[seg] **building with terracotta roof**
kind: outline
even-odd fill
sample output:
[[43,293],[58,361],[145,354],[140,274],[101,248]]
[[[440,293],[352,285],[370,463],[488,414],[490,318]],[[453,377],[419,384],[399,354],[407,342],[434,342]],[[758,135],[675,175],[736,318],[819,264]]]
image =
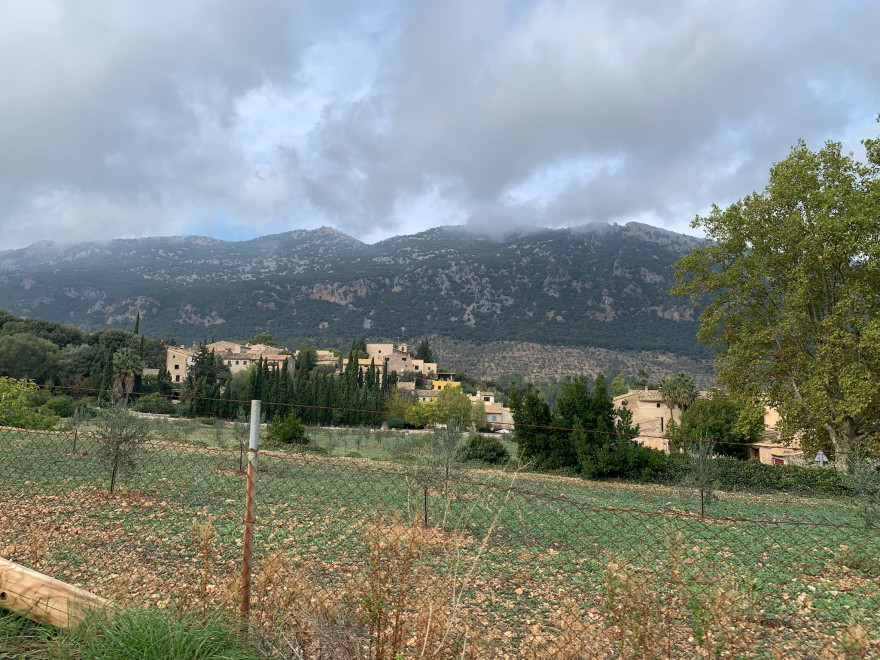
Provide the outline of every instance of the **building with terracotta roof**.
[[[234,374],[247,369],[250,365],[257,362],[261,359],[267,361],[270,367],[280,367],[285,365],[292,356],[282,349],[261,344],[256,345],[240,344],[232,342],[222,341],[206,345],[209,351],[213,351]],[[188,348],[181,346],[166,346],[166,368],[170,375],[173,384],[183,382],[193,361],[197,348]]]

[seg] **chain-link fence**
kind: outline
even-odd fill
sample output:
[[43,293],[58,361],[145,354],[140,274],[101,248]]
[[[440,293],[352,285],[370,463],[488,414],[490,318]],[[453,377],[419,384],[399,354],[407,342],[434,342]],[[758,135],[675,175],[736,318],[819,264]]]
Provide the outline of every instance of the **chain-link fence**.
[[[512,470],[465,468],[444,460],[377,461],[300,452],[260,450],[256,493],[251,628],[279,658],[453,658],[880,657],[880,535],[868,506],[853,498],[812,499],[723,492],[703,501],[695,488],[602,483]],[[110,440],[79,431],[64,433],[0,429],[0,484],[4,505],[0,514],[0,556],[125,604],[235,612],[240,600],[247,456],[245,447],[220,448],[193,441],[184,434],[134,445],[120,461]]]

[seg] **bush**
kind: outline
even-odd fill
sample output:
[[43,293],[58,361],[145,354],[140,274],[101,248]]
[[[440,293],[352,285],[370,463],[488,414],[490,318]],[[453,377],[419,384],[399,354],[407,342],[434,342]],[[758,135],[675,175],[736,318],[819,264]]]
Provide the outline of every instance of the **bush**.
[[0,425],[37,429],[45,429],[52,428],[57,419],[54,415],[48,415],[40,412],[32,402],[31,395],[38,391],[37,387],[34,383],[24,380],[18,380],[6,377],[0,377]]
[[390,429],[404,429],[405,422],[403,418],[397,415],[393,415],[388,418],[387,424]]
[[467,440],[458,450],[456,460],[460,462],[481,462],[495,465],[506,464],[510,459],[510,454],[500,440],[492,436],[480,435],[474,435]]
[[153,394],[139,397],[132,409],[138,412],[158,414],[170,414],[174,407],[169,398],[164,396]]
[[[713,477],[718,489],[726,491],[745,491],[757,493],[771,493],[782,492],[800,495],[847,495],[852,491],[847,484],[845,475],[834,470],[786,465],[767,465],[755,460],[745,461],[723,456],[713,458]],[[647,456],[648,462],[639,466],[638,473],[625,474],[620,477],[642,482],[672,485],[682,483],[692,471],[693,463],[690,455],[682,453],[665,454],[653,450]]]
[[213,426],[216,420],[215,418],[205,417],[195,417],[195,421],[203,425],[208,426]]
[[292,444],[303,445],[307,445],[310,441],[303,427],[298,418],[295,414],[290,413],[282,421],[277,414],[272,422],[268,425],[266,436],[268,440],[276,443],[288,445]]
[[762,493],[784,492],[802,495],[842,495],[849,494],[850,490],[845,482],[845,476],[836,470],[785,465],[767,465],[755,460],[743,461],[719,456],[716,460],[716,471],[719,487],[724,490],[745,490]]
[[50,398],[42,405],[41,410],[61,417],[67,418],[72,416],[76,410],[77,404],[71,397],[62,395],[60,396],[54,396]]

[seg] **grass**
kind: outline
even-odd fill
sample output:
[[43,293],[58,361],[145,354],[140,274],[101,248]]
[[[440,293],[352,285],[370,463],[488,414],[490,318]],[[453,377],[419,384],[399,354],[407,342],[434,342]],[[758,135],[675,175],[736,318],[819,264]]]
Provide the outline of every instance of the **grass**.
[[0,659],[6,660],[16,658],[23,660],[47,657],[48,647],[55,633],[52,629],[36,624],[16,615],[0,611]]
[[13,614],[0,615],[0,658],[17,658],[23,660],[70,660],[75,659],[104,660],[255,660],[266,657],[242,639],[239,628],[223,618],[200,618],[182,611],[162,611],[155,609],[128,609],[117,612],[111,621],[92,614],[80,625],[68,632],[60,632],[35,624]]
[[[601,639],[608,630],[644,628],[643,640],[656,632],[655,613],[636,626],[633,602],[652,602],[684,646],[722,639],[721,630],[748,628],[761,633],[759,640],[743,634],[726,644],[749,644],[766,656],[775,644],[784,649],[812,648],[861,649],[856,625],[863,621],[869,643],[880,631],[880,539],[862,524],[852,501],[723,493],[703,519],[694,493],[683,489],[586,482],[579,479],[486,470],[454,471],[450,479],[431,466],[264,451],[260,456],[256,535],[258,575],[254,592],[260,614],[283,612],[290,602],[269,606],[275,583],[291,584],[288,593],[313,593],[316,601],[339,604],[335,611],[316,614],[307,597],[300,600],[300,626],[337,630],[344,617],[368,611],[363,596],[378,528],[394,541],[408,536],[413,519],[422,530],[426,504],[432,537],[411,558],[418,585],[374,585],[371,604],[407,589],[408,599],[451,603],[449,592],[428,587],[455,581],[458,606],[483,648],[514,648],[521,657],[543,657],[568,634],[559,625],[560,617],[593,621],[590,634]],[[125,603],[201,611],[206,601],[220,610],[235,601],[235,572],[240,563],[244,483],[236,450],[205,447],[197,439],[143,448],[138,472],[120,477],[120,494],[108,497],[109,474],[83,436],[74,454],[68,435],[2,433],[6,459],[0,464],[0,493],[7,505],[0,523],[6,542],[5,556]],[[739,602],[736,626],[719,614]],[[632,649],[641,644],[635,637],[608,641]],[[362,439],[362,451],[391,444],[384,436],[373,448]],[[211,542],[205,542],[205,520],[210,520]],[[425,624],[411,620],[412,631]]]

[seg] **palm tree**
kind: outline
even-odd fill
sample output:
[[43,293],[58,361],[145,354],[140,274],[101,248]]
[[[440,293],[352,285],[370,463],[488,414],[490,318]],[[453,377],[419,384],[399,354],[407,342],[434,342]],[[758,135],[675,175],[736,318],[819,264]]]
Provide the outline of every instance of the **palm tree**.
[[124,400],[124,405],[127,406],[131,394],[134,387],[136,376],[141,375],[143,371],[143,366],[141,357],[136,351],[130,348],[121,348],[114,353],[112,362],[113,370],[114,387],[119,389],[123,396]]
[[694,379],[689,373],[681,372],[673,377],[667,377],[662,380],[659,386],[659,392],[665,405],[669,408],[670,420],[672,420],[674,408],[679,408],[683,413],[696,400],[698,393]]
[[676,385],[675,378],[671,377],[665,377],[659,384],[658,391],[664,403],[669,410],[669,419],[673,420],[673,411],[677,401],[676,392]]
[[692,376],[685,372],[680,372],[674,379],[676,384],[677,404],[682,411],[686,411],[698,396],[698,391],[694,380]]

